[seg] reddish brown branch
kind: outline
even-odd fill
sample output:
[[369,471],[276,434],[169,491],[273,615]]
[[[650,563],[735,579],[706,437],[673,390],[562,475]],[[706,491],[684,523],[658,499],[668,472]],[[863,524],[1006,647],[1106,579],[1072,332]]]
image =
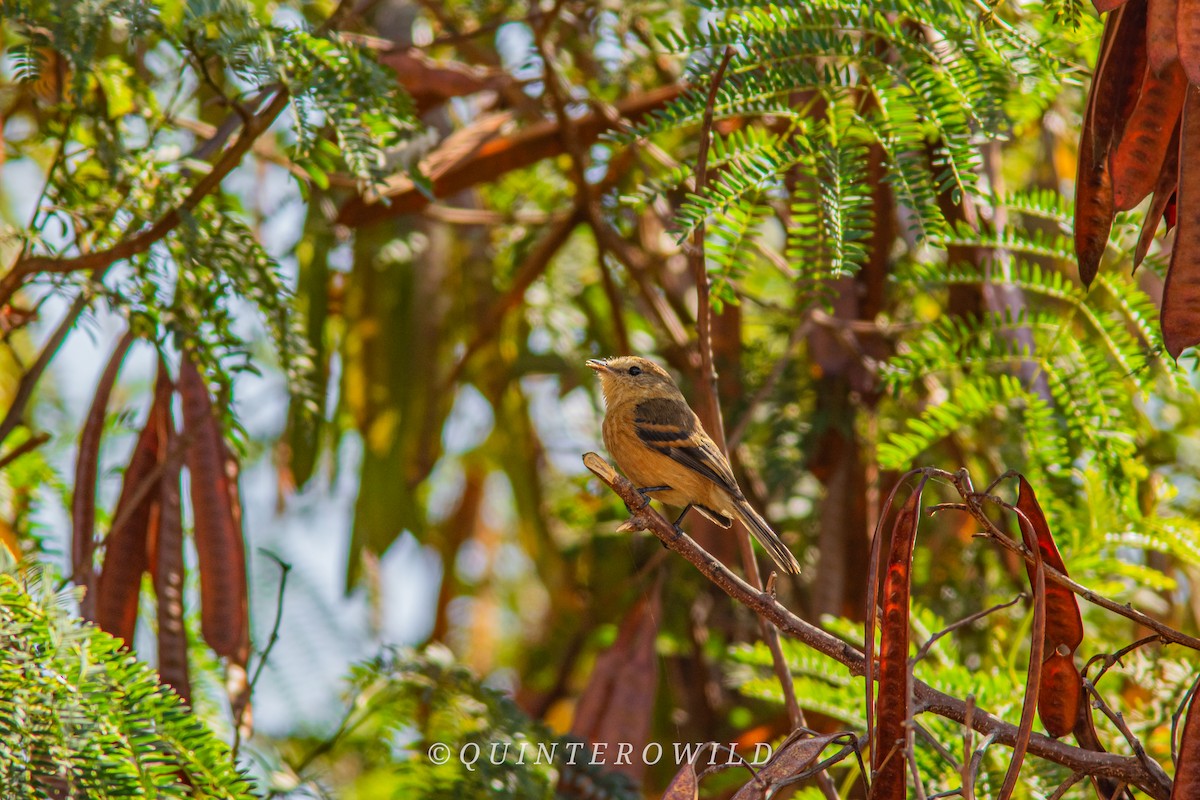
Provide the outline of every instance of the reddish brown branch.
[[[442,169],[441,173],[432,179],[433,198],[444,198],[477,185],[491,181],[508,172],[525,167],[565,153],[558,120],[545,120],[508,136],[495,133]],[[358,227],[401,215],[418,213],[432,201],[408,177],[399,176],[392,179],[386,196],[378,201],[355,197],[347,201],[340,211],[337,223],[353,227]],[[685,88],[680,85],[671,85],[632,96],[615,105],[621,116],[636,120],[662,107],[680,95]],[[601,113],[590,113],[574,121],[577,138],[581,146],[589,145],[614,126]]]
[[[697,291],[697,331],[701,362],[701,382],[706,384],[707,401],[710,407],[712,433],[719,448],[725,452],[726,443],[720,406],[717,397],[717,376],[713,360],[711,320],[711,308],[705,249],[706,222],[702,219],[695,229],[689,259]],[[727,47],[724,52],[711,81],[705,107],[701,129],[696,171],[696,194],[702,196],[707,186],[707,162],[711,141],[716,96],[719,90],[724,74],[735,51],[733,47]]]
[[[708,409],[708,427],[719,449],[726,453],[727,445],[718,393],[717,375],[713,359],[712,317],[705,249],[705,223],[702,219],[694,232],[688,257],[697,290],[697,333],[700,361],[702,394]],[[733,47],[726,47],[711,79],[702,120],[695,178],[696,193],[702,195],[707,186],[707,165],[713,130],[716,99],[726,71],[735,51]],[[806,726],[805,716],[797,700],[791,674],[783,654],[778,630],[760,618],[761,632],[772,658],[773,670],[779,682],[792,728]],[[763,584],[749,533],[738,525],[738,543],[742,565],[750,585],[759,589]],[[826,797],[836,800],[837,792],[828,775],[823,772],[817,774],[818,784]],[[769,579],[769,594],[774,595],[774,574]]]

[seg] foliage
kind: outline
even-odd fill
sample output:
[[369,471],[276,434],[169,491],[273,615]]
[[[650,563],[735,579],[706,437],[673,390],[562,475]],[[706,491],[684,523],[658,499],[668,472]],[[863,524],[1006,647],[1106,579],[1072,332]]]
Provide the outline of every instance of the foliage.
[[[1164,258],[1152,252],[1141,274],[1107,268],[1088,291],[1079,285],[1071,240],[1072,202],[1059,191],[1074,174],[1082,86],[1101,28],[1077,1],[1007,4],[886,0],[505,3],[459,0],[405,6],[222,0],[4,3],[6,161],[36,165],[46,184],[30,219],[12,220],[0,287],[21,289],[2,303],[4,399],[37,360],[23,318],[82,297],[85,333],[116,315],[167,351],[195,351],[229,435],[241,421],[253,545],[281,531],[271,502],[305,532],[344,512],[350,536],[305,566],[302,557],[334,536],[279,536],[266,544],[299,557],[280,637],[256,693],[334,682],[315,656],[355,657],[378,646],[399,604],[427,647],[385,653],[351,672],[347,717],[328,739],[321,724],[299,718],[248,743],[275,794],[570,796],[561,767],[513,762],[521,743],[560,743],[628,613],[668,572],[650,646],[661,674],[651,703],[618,712],[654,741],[780,741],[789,729],[773,658],[756,619],[651,540],[614,532],[628,510],[580,474],[579,453],[598,447],[601,402],[582,361],[629,350],[662,360],[705,416],[692,250],[703,225],[720,401],[739,483],[805,565],[774,587],[782,604],[860,648],[873,518],[892,475],[922,463],[991,477],[1015,467],[1036,486],[1071,575],[1089,588],[1193,632],[1198,569],[1194,368],[1164,359],[1153,293]],[[67,550],[53,522],[79,427],[43,377],[28,412],[16,401],[0,459],[48,428],[53,445],[4,463],[0,533],[37,559]],[[913,567],[914,641],[1028,589],[1022,568],[970,539],[974,529],[941,513],[922,530]],[[1029,652],[1031,613],[1017,605],[943,638],[916,667],[917,677],[1015,723]],[[1138,651],[1101,684],[1160,763],[1169,761],[1169,694],[1185,684],[1183,656],[1164,648]],[[862,681],[805,645],[785,640],[782,657],[814,727],[865,731]],[[924,713],[914,759],[930,793],[956,788],[942,750],[956,750],[962,727]],[[1129,643],[1129,621],[1086,605],[1083,659]],[[736,540],[689,515],[683,526],[721,562],[737,564]],[[101,465],[99,503],[114,494],[121,440],[108,436],[89,456]],[[992,743],[983,759],[976,796],[995,795],[1012,750]],[[1068,775],[1039,758],[1026,764],[1024,796],[1050,794]],[[425,758],[437,741],[484,748],[475,771]],[[1134,248],[1136,220],[1119,214],[1107,252],[1123,268]],[[149,388],[123,376],[113,415],[131,421]],[[695,157],[715,87],[707,186],[696,186]],[[599,766],[578,783],[620,797],[636,791]],[[340,588],[366,586],[368,614],[349,625]],[[638,789],[652,795],[672,780],[673,765],[648,768]],[[861,777],[850,757],[837,773],[847,794]],[[703,778],[721,791],[742,778],[732,771]],[[1119,732],[1102,722],[1100,738],[1118,752]],[[723,82],[710,84],[727,47],[733,49]],[[510,744],[507,761],[490,763],[491,743]]]
[[[108,251],[115,254],[88,276],[48,276],[55,291],[69,291],[72,284],[106,280],[102,291],[109,307],[148,318],[163,344],[175,339],[198,352],[212,376],[228,386],[227,370],[249,369],[244,334],[230,325],[238,297],[255,305],[272,336],[286,372],[299,393],[311,392],[307,348],[291,314],[291,292],[237,195],[218,188],[209,198],[200,193],[204,175],[223,171],[237,145],[221,149],[232,131],[235,143],[266,109],[269,97],[291,97],[293,144],[277,158],[320,185],[329,171],[343,166],[364,190],[379,183],[388,171],[386,151],[402,143],[418,126],[409,99],[385,68],[361,49],[317,26],[270,21],[268,7],[243,0],[190,3],[8,3],[2,12],[17,43],[12,56],[20,89],[35,108],[47,135],[16,144],[16,155],[37,154],[49,145],[56,150],[33,222],[17,235],[24,259],[44,255],[61,260]],[[123,257],[120,244],[165,227],[146,247]],[[230,115],[214,121],[213,108]]]
[[68,596],[55,596],[41,572],[32,572],[20,579],[12,574],[0,574],[0,733],[0,779],[8,797],[33,797],[82,792],[89,797],[110,798],[138,796],[240,798],[254,797],[248,780],[235,769],[227,749],[171,691],[159,685],[155,671],[120,648],[120,641],[71,617],[66,610]]

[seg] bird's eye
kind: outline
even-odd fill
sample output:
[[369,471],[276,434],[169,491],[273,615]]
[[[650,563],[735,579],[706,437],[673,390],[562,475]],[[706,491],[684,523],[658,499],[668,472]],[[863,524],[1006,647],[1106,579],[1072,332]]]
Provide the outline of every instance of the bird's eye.
[[640,375],[642,372],[641,368],[636,366],[632,366],[634,367],[630,367],[628,371],[629,375],[634,376]]

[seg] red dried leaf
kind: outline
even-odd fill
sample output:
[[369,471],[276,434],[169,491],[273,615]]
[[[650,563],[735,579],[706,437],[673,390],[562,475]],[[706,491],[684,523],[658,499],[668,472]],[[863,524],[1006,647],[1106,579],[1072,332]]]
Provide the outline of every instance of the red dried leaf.
[[127,646],[132,643],[137,617],[142,576],[149,567],[148,549],[160,523],[158,474],[161,455],[163,418],[170,413],[170,385],[165,393],[157,385],[153,403],[146,423],[140,434],[124,478],[114,517],[113,527],[107,536],[102,569],[97,582],[96,621],[102,629],[124,640]]
[[1177,767],[1171,796],[1171,800],[1191,800],[1200,796],[1200,706],[1197,699],[1200,695],[1200,691],[1194,691],[1189,703],[1181,736],[1178,754]]
[[181,361],[179,382],[186,436],[189,438],[186,461],[189,472],[194,519],[194,530],[200,577],[202,635],[218,655],[234,657],[241,651],[248,627],[248,606],[244,544],[238,516],[232,506],[224,440],[204,381],[191,359],[186,354]]
[[73,581],[85,589],[80,608],[81,617],[94,621],[96,614],[96,577],[93,562],[95,543],[95,499],[99,457],[103,428],[110,396],[124,358],[135,337],[130,329],[119,340],[99,380],[90,409],[81,432],[76,464],[74,490],[72,498],[72,557]]
[[[1074,731],[1075,738],[1081,748],[1099,753],[1106,752],[1098,737],[1093,721],[1091,703],[1080,703],[1079,712]],[[1092,782],[1099,800],[1115,800],[1125,794],[1121,789],[1124,785],[1111,778],[1092,776]]]
[[1131,0],[1108,18],[1093,82],[1094,94],[1089,94],[1088,123],[1095,126],[1100,135],[1098,139],[1104,146],[1103,156],[1121,139],[1125,125],[1137,103],[1142,87],[1147,61],[1146,27],[1148,10],[1146,0]]
[[1179,58],[1190,83],[1194,85],[1200,84],[1200,0],[1178,0],[1178,8],[1176,16],[1176,40]]
[[1076,186],[1075,215],[1075,246],[1080,279],[1086,287],[1094,280],[1107,245],[1115,215],[1115,206],[1111,176],[1106,160],[1094,167],[1087,165],[1093,159],[1095,146],[1090,131],[1085,128],[1082,136]]
[[[608,743],[612,753],[619,742],[632,743],[635,753],[640,753],[648,743],[658,680],[658,661],[655,646],[661,614],[660,585],[656,583],[652,590],[638,601],[627,614],[612,646],[598,657],[588,684],[579,701],[571,729],[573,734],[592,743]],[[611,768],[639,781],[646,768],[641,759],[632,758],[630,763],[615,764]]]
[[693,765],[689,762],[684,765],[672,780],[662,796],[662,800],[696,800],[698,796],[698,778]]
[[1113,145],[1118,141],[1125,121],[1134,107],[1145,70],[1146,50],[1144,33],[1146,14],[1145,0],[1133,0],[1108,17],[1081,134],[1075,201],[1075,245],[1081,281],[1088,286],[1094,278],[1106,248],[1115,213],[1112,177],[1109,165],[1109,154]]
[[841,734],[828,734],[823,736],[804,738],[799,738],[788,744],[767,763],[757,774],[757,779],[747,783],[734,795],[733,800],[752,800],[765,798],[774,785],[797,775],[814,764],[827,745]]
[[1176,21],[1179,8],[1177,0],[1148,0],[1147,27],[1146,31],[1147,45],[1147,59],[1152,69],[1157,73],[1161,73],[1168,65],[1178,62],[1179,56],[1176,31]]
[[[162,682],[172,687],[181,698],[190,703],[190,678],[188,668],[186,631],[183,618],[183,587],[184,583],[183,530],[180,481],[182,464],[180,458],[174,454],[178,439],[172,417],[168,414],[162,417],[159,434],[163,445],[160,449],[166,462],[159,489],[160,517],[157,539],[149,553],[157,601],[158,643],[158,671]],[[170,395],[172,390],[166,365],[160,358],[157,383]]]
[[1177,63],[1166,68],[1160,77],[1148,66],[1138,101],[1124,128],[1120,142],[1110,156],[1115,206],[1118,211],[1129,210],[1137,206],[1153,189],[1164,165],[1169,159],[1169,146],[1173,139],[1186,94],[1187,82],[1182,69]]
[[[1133,264],[1135,270],[1145,257],[1159,225],[1171,201],[1174,197],[1178,181],[1180,122],[1177,121],[1160,173],[1154,188],[1153,196],[1144,220],[1135,251]],[[1168,231],[1173,222],[1173,217],[1168,223]]]
[[1038,706],[1038,715],[1050,736],[1057,738],[1073,731],[1075,720],[1082,697],[1082,685],[1080,675],[1072,656],[1065,653],[1046,650],[1052,654],[1047,657],[1042,666]]
[[[1048,654],[1042,668],[1038,707],[1038,714],[1049,735],[1056,737],[1064,736],[1074,728],[1082,693],[1082,682],[1073,660],[1074,652],[1082,641],[1084,633],[1080,611],[1074,594],[1064,587],[1047,582],[1045,587],[1046,619],[1044,638],[1044,652]],[[1044,514],[1031,487],[1024,476],[1020,476],[1017,507],[1031,523],[1043,564],[1067,575],[1067,570],[1055,543]],[[1034,566],[1025,562],[1031,585],[1035,582]]]
[[923,477],[898,514],[893,530],[883,589],[878,687],[875,704],[876,712],[875,741],[872,748],[872,766],[874,774],[872,800],[904,800],[906,791],[906,763],[904,749],[909,713],[908,671],[911,564],[921,506],[921,496],[927,477]]
[[1184,349],[1200,342],[1200,250],[1197,238],[1200,233],[1200,87],[1189,86],[1182,119],[1180,141],[1178,203],[1178,229],[1163,292],[1160,319],[1165,348],[1176,359]]
[[[1011,758],[997,800],[1009,800],[1015,790],[1032,733],[1035,716],[1041,693],[1042,673],[1047,633],[1047,587],[1044,568],[1042,538],[1035,530],[1035,526],[1046,530],[1049,547],[1053,549],[1053,541],[1048,539],[1048,530],[1044,517],[1036,524],[1027,512],[1019,523],[1024,546],[1034,554],[1035,562],[1030,581],[1033,593],[1033,626],[1031,634],[1030,654],[1020,720]],[[1036,518],[1041,517],[1041,512],[1028,485],[1022,476],[1020,497]]]

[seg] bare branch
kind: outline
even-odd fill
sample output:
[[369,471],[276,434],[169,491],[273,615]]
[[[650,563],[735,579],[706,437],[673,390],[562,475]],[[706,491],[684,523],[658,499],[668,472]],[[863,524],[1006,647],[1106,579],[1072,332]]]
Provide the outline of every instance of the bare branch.
[[[284,561],[272,552],[265,550],[259,550],[276,563],[281,571],[280,581],[277,593],[276,613],[269,639],[262,652],[245,694],[247,699],[252,696],[271,652],[278,640],[282,619],[286,586],[293,564]],[[232,757],[236,760],[242,738],[242,722],[248,703],[241,703],[238,708],[234,721],[234,737],[231,749]]]
[[39,432],[0,457],[0,470],[5,468],[17,459],[31,452],[47,442],[51,439],[51,435],[46,432]]

